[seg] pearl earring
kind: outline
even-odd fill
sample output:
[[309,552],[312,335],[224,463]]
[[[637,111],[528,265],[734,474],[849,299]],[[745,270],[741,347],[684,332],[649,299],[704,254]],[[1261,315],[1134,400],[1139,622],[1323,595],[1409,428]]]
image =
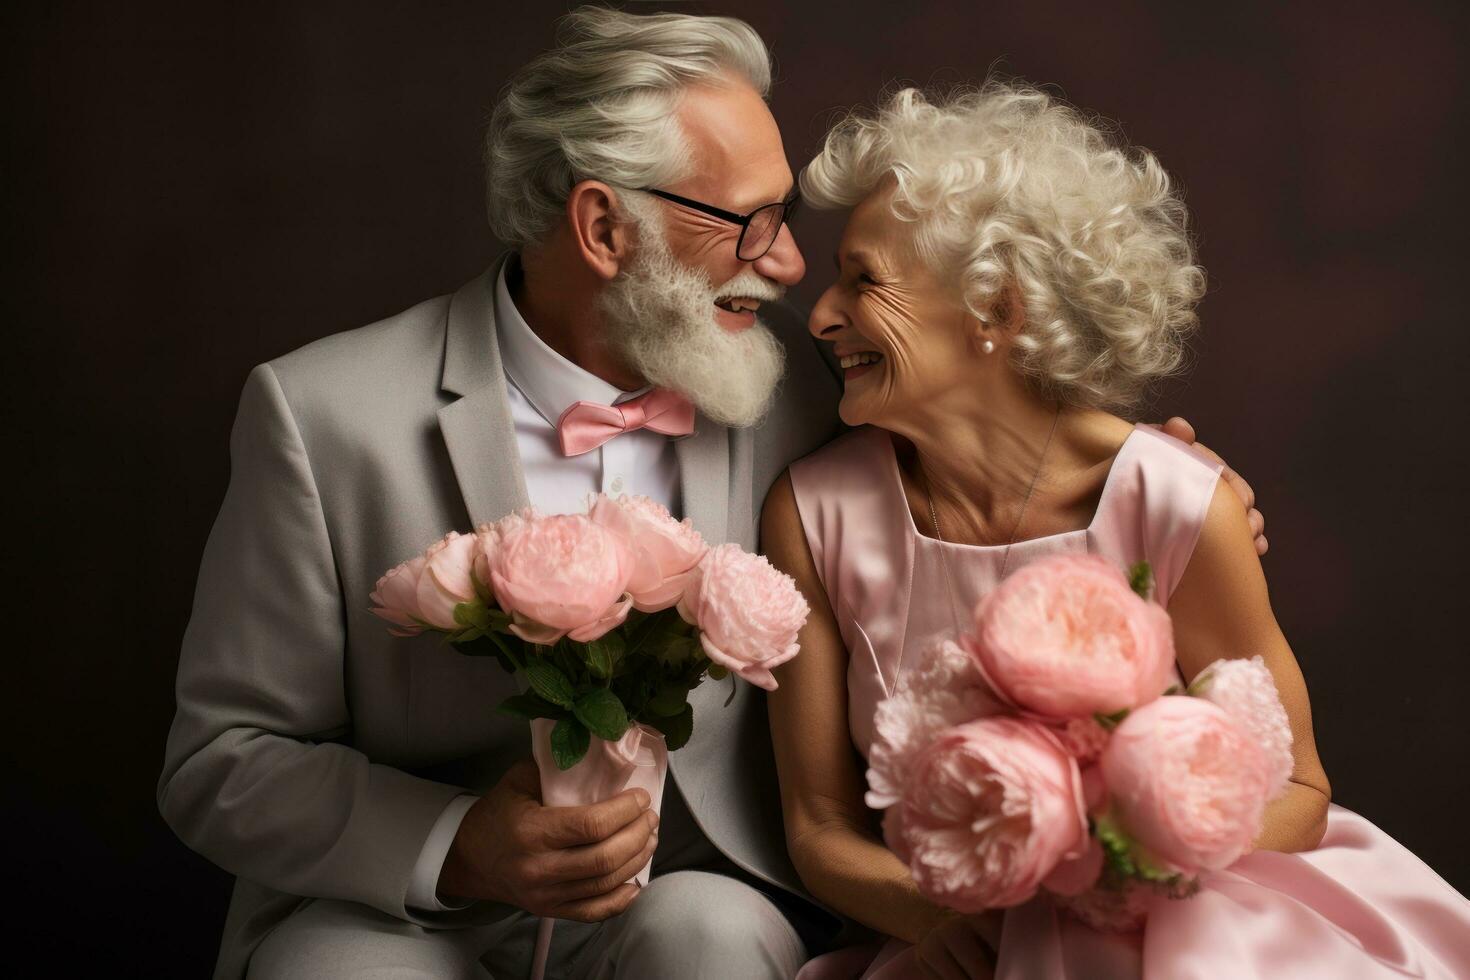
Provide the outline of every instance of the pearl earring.
[[993,353],[995,349],[995,345],[993,341],[989,339],[983,341],[981,346],[982,352],[987,355]]

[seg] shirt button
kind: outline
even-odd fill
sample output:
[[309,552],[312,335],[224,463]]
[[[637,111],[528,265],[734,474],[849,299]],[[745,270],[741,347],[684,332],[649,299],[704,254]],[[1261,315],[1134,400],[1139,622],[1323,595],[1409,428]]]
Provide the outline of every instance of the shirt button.
[[610,482],[610,488],[613,493],[621,493],[624,486],[624,481],[621,476],[617,476]]

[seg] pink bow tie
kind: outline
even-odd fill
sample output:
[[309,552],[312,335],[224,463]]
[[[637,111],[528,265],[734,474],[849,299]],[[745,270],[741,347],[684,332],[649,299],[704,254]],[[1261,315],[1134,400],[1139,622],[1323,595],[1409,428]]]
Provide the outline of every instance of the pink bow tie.
[[687,436],[693,431],[694,407],[684,396],[666,389],[654,389],[638,397],[611,406],[589,401],[577,401],[560,416],[557,425],[562,452],[567,456],[575,456],[594,450],[618,435],[643,428],[669,436]]

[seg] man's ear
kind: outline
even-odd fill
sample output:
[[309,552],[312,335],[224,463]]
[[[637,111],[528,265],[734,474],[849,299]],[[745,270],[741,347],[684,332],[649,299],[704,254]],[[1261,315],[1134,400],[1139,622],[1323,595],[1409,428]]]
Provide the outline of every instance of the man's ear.
[[596,275],[604,280],[612,280],[632,255],[632,224],[618,217],[616,192],[607,184],[592,179],[577,183],[568,195],[566,213],[571,239],[577,252]]

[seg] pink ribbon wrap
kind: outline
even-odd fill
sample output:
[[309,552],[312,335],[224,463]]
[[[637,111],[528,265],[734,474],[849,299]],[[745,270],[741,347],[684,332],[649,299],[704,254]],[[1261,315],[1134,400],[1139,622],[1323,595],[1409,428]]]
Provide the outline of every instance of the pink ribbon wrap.
[[[551,806],[582,806],[604,801],[629,788],[639,787],[648,792],[654,812],[659,814],[668,765],[668,752],[663,735],[647,725],[633,724],[618,742],[608,742],[593,736],[586,756],[568,771],[557,769],[550,747],[550,734],[556,723],[548,719],[531,720],[532,751],[539,770],[543,805]],[[648,885],[652,860],[633,877],[640,887]]]

